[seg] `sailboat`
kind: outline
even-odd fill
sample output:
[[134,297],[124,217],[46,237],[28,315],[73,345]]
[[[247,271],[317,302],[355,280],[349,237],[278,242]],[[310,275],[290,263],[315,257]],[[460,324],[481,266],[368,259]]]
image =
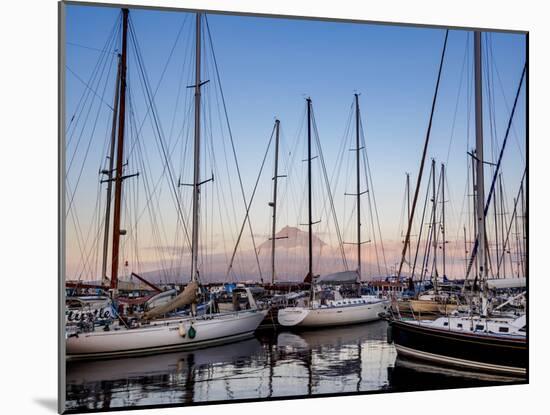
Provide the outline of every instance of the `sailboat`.
[[312,156],[311,152],[312,102],[310,98],[306,100],[307,106],[308,156],[307,154],[308,170],[308,245],[309,250],[307,279],[311,282],[310,295],[304,304],[280,309],[277,317],[280,325],[288,327],[317,327],[338,326],[352,324],[363,323],[380,319],[380,314],[385,312],[389,306],[389,302],[372,296],[361,296],[350,298],[343,298],[337,289],[332,291],[333,298],[322,298],[317,289],[320,284],[353,284],[358,282],[361,270],[360,192],[360,171],[359,110],[358,94],[355,94],[356,136],[356,150],[357,222],[357,229],[358,269],[353,271],[344,271],[322,276],[315,278],[313,274],[312,233],[312,205],[311,166]]
[[[439,188],[436,192],[436,182],[435,159],[432,159],[431,169],[432,207],[432,216],[430,228],[431,232],[430,236],[433,249],[433,274],[432,279],[433,289],[426,292],[421,292],[413,299],[407,300],[407,305],[413,313],[422,314],[446,314],[457,309],[458,303],[456,296],[452,296],[448,291],[443,291],[440,286],[439,281],[437,255],[438,250],[437,221],[437,207],[439,195]],[[440,183],[438,187],[441,189],[441,232],[442,264],[443,278],[446,279],[446,251],[445,228],[445,164],[441,165]],[[429,253],[425,252],[426,258],[429,258]]]
[[[245,289],[250,307],[246,310],[223,313],[209,312],[198,316],[196,300],[199,287],[198,251],[199,247],[199,205],[200,197],[199,188],[202,183],[199,176],[201,138],[200,131],[201,81],[201,13],[196,13],[196,32],[195,93],[194,172],[192,214],[191,281],[180,294],[168,303],[155,307],[139,319],[128,322],[120,317],[116,323],[100,326],[92,324],[85,329],[68,331],[66,337],[66,354],[68,359],[114,357],[203,347],[231,342],[252,336],[267,312],[263,310],[259,310],[249,289]],[[127,176],[123,176],[125,103],[126,95],[126,72],[128,21],[129,9],[122,9],[122,42],[120,63],[119,94],[119,110],[116,176],[113,180],[115,184],[112,260],[112,272],[110,284],[113,303],[117,300],[118,264],[122,183]],[[191,306],[190,315],[186,316],[163,317],[172,311],[183,306]]]
[[[482,67],[481,32],[474,31],[475,89],[476,155],[476,211],[478,259],[479,268],[475,279],[482,288],[473,293],[469,313],[462,315],[457,313],[432,320],[414,320],[391,317],[387,341],[394,343],[399,356],[433,362],[440,365],[461,368],[474,371],[504,374],[523,378],[526,374],[528,361],[527,336],[527,317],[525,313],[518,313],[514,315],[504,315],[492,311],[490,306],[486,246],[485,217],[486,211],[484,184],[483,132],[482,113]],[[509,123],[511,122],[525,73],[524,68]],[[479,303],[479,307],[473,308],[474,298]],[[440,75],[445,50],[444,46],[440,69]],[[409,217],[409,234],[412,217]],[[425,146],[430,138],[428,133]]]

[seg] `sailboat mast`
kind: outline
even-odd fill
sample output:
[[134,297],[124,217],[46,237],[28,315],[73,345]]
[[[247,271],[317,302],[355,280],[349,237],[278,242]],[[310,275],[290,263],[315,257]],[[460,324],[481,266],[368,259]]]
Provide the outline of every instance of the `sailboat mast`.
[[[499,264],[500,262],[500,256],[501,256],[499,243],[500,243],[499,231],[498,208],[499,203],[498,202],[499,195],[498,194],[498,188],[496,185],[495,187],[493,205],[494,222],[495,232],[495,243],[496,263]],[[497,271],[496,278],[500,278],[500,271],[498,266]]]
[[111,289],[113,293],[117,290],[118,281],[119,250],[121,230],[121,206],[123,174],[124,141],[125,117],[126,91],[127,49],[128,9],[122,8],[122,48],[120,62],[120,92],[119,111],[116,172],[115,181],[114,213],[113,220],[112,262],[111,279]]
[[442,239],[442,257],[443,277],[446,278],[446,247],[445,224],[445,166],[442,162],[441,169],[441,175],[442,197],[442,225],[441,229]]
[[[475,153],[474,149],[471,154],[472,154],[471,159],[472,181],[472,193],[473,215],[473,233],[477,238],[478,232],[477,214],[476,193],[476,172]],[[479,257],[477,254],[474,259],[475,263],[475,269],[478,270]]]
[[201,67],[201,13],[196,13],[196,26],[195,75],[195,96],[195,114],[194,137],[194,167],[193,188],[192,211],[193,218],[192,222],[191,269],[191,280],[196,281],[198,277],[198,252],[199,226],[200,178],[200,116],[201,94],[201,83],[200,79]]
[[432,223],[431,227],[432,233],[433,258],[434,268],[434,288],[436,292],[438,291],[437,280],[437,252],[436,229],[436,202],[436,192],[435,169],[435,159],[432,159],[432,164],[431,168],[432,176]]
[[[411,214],[410,207],[410,174],[406,172],[406,186],[407,208],[407,222],[409,221],[410,215]],[[406,248],[408,251],[408,255],[409,273],[412,278],[412,265],[411,258],[410,241],[410,237],[408,241],[408,245]]]
[[313,251],[312,226],[313,222],[312,215],[312,174],[311,163],[312,159],[311,146],[311,98],[307,98],[307,123],[308,145],[308,274],[311,279],[311,295],[313,298]]
[[118,57],[117,72],[115,87],[115,91],[113,107],[113,113],[111,133],[109,160],[109,165],[108,169],[103,171],[102,173],[107,175],[106,204],[104,235],[102,262],[102,280],[107,281],[107,263],[109,239],[112,195],[112,183],[114,163],[116,140],[116,131],[118,111],[118,105],[120,88],[121,66],[121,57],[119,53]]
[[524,185],[524,181],[521,184],[521,201],[522,223],[522,240],[523,256],[522,254],[523,262],[523,275],[526,279],[527,275],[527,234],[526,229],[527,231],[527,225],[526,218],[527,214],[525,204]]
[[507,248],[505,234],[504,230],[505,228],[505,208],[503,188],[502,181],[502,172],[499,175],[499,183],[500,205],[500,212],[501,216],[500,218],[502,233],[501,231],[502,243],[502,260],[501,258],[502,266],[502,274],[503,278],[506,278],[506,258]]
[[[522,269],[522,256],[519,241],[518,218],[517,209],[515,209],[514,211],[514,215],[513,219],[514,221],[514,225],[515,233],[514,231],[516,246],[515,252],[516,254],[516,272],[518,279],[520,276],[520,269]],[[517,204],[517,200],[515,197],[513,200],[514,206],[518,205]]]
[[475,114],[476,136],[476,216],[479,246],[478,276],[482,281],[486,280],[487,273],[486,238],[484,206],[485,202],[484,179],[484,170],[483,131],[482,81],[482,55],[481,32],[475,30],[474,35],[475,89]]
[[272,237],[271,268],[271,272],[272,276],[271,281],[273,285],[275,281],[275,255],[276,233],[276,224],[277,202],[277,194],[278,172],[279,141],[280,120],[276,119],[275,124],[275,151],[274,172],[273,181],[274,179],[272,210],[273,208],[272,219]]
[[358,95],[356,92],[355,96],[356,118],[356,191],[357,199],[356,204],[357,214],[357,270],[359,281],[361,281],[361,214],[361,201],[360,194],[361,196],[360,183],[360,133],[359,129],[360,125],[360,115],[359,106]]
[[465,264],[465,272],[467,272],[468,266],[468,252],[467,243],[466,230],[466,226],[464,226],[463,229],[464,244],[464,248],[465,258],[464,256]]

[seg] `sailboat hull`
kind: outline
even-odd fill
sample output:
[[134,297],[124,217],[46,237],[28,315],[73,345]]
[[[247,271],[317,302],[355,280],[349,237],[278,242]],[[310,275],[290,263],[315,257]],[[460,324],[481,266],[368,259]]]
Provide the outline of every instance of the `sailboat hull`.
[[278,315],[278,321],[280,325],[288,327],[316,327],[339,326],[343,325],[363,323],[380,319],[379,315],[387,310],[389,304],[385,301],[378,301],[378,302],[340,307],[322,307],[316,308],[294,307],[290,307],[279,310]]
[[98,330],[69,337],[66,342],[68,359],[91,358],[101,358],[155,353],[174,350],[184,350],[211,346],[240,340],[251,336],[265,317],[266,311],[249,310],[235,313],[220,314],[213,317],[164,320],[152,323],[144,327],[129,329],[122,327],[118,330],[112,329],[108,331]]
[[452,330],[429,327],[404,321],[392,320],[390,324],[391,330],[389,339],[394,342],[398,354],[406,357],[429,361],[442,365],[486,372],[520,376],[525,377],[528,357],[527,346],[525,337],[470,333],[462,333]]

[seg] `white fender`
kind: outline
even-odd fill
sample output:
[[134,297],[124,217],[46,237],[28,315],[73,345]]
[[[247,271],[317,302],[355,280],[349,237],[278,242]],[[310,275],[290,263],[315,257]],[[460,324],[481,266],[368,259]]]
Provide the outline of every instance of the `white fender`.
[[187,331],[187,330],[184,324],[182,323],[180,323],[179,328],[179,333],[181,337],[186,337]]

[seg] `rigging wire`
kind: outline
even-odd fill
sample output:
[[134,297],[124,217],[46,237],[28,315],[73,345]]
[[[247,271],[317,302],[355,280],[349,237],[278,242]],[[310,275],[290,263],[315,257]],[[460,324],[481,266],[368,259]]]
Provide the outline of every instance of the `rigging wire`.
[[330,188],[330,182],[328,177],[326,165],[322,150],[314,112],[312,108],[311,112],[312,122],[315,140],[320,161],[321,161],[322,173],[331,210],[338,240],[339,247],[341,252],[342,260],[344,268],[347,271],[349,268],[344,248],[343,240],[337,218],[332,192]]
[[157,133],[155,136],[160,144],[166,167],[169,177],[169,182],[173,197],[187,240],[189,247],[191,244],[187,225],[186,223],[176,187],[173,171],[170,160],[164,140],[164,136],[160,122],[157,114],[156,107],[144,66],[136,35],[133,22],[130,18],[129,25],[129,29],[137,60],[139,72],[141,76],[140,81],[142,81],[147,98],[152,116],[152,123],[154,123],[155,130]]
[[[236,152],[233,136],[230,124],[225,98],[222,87],[216,56],[214,50],[212,38],[207,16],[205,13],[204,17],[206,25],[211,53],[215,70],[217,83],[219,87],[226,121],[233,154],[239,183],[244,205],[246,208],[247,204],[247,200],[245,192]],[[250,219],[248,217],[248,222],[250,233],[259,273],[261,274],[261,269],[259,261],[257,249]]]
[[[106,59],[105,54],[110,50],[112,41],[119,38],[121,25],[120,26],[121,17],[121,13],[119,13],[113,24],[111,31],[107,37],[102,51],[103,53],[98,58],[92,70],[88,83],[89,84],[93,83],[103,60]],[[67,149],[70,146],[73,135],[70,133],[70,129],[74,124],[73,133],[80,118],[81,106],[83,106],[89,97],[90,91],[89,89],[85,89],[82,93],[68,124],[65,129],[65,133],[67,141],[66,145]],[[72,123],[76,120],[76,124]]]
[[[227,269],[226,276],[228,276],[232,269],[233,265],[233,261],[235,257],[244,229],[249,218],[249,213],[257,188],[258,184],[260,180],[270,147],[272,142],[276,127],[274,126],[271,133],[266,150],[260,168],[253,190],[251,197],[246,209],[245,217],[242,224],[231,258],[229,265]],[[263,284],[263,278],[261,274],[260,275],[261,280]]]
[[[373,228],[373,234],[375,245],[376,252],[378,251],[376,245],[376,234],[374,229],[374,225],[372,215],[373,210],[371,204],[370,199],[371,193],[372,196],[376,218],[378,233],[380,241],[382,256],[386,273],[388,273],[388,269],[387,265],[385,252],[381,230],[380,222],[376,200],[375,198],[374,187],[372,179],[372,174],[369,161],[368,156],[366,149],[366,142],[363,128],[362,121],[360,121],[361,131],[361,136],[362,144],[365,149],[363,156],[364,164],[366,168],[364,169],[366,182],[368,187],[368,192],[369,210],[371,218],[371,224]],[[370,180],[370,187],[369,184],[369,178]]]
[[445,35],[436,84],[432,104],[430,116],[423,150],[416,187],[411,208],[411,215],[408,222],[407,232],[404,245],[401,256],[398,274],[398,278],[400,277],[403,263],[405,259],[408,244],[410,237],[410,235],[416,204],[424,166],[425,158],[429,141],[435,108],[436,103],[444,60],[449,32],[447,28]]
[[[517,207],[519,200],[519,199],[521,192],[522,186],[526,176],[527,169],[525,168],[521,179],[519,189],[516,198],[513,200],[515,201],[512,215],[512,219],[511,219],[506,233],[506,237],[504,245],[504,247],[508,246],[509,238],[512,226],[514,222],[513,219],[514,217],[517,213]],[[497,270],[497,274],[500,270],[500,268],[503,261],[503,257],[501,257],[499,263],[498,261]]]
[[[98,106],[97,112],[94,121],[85,152],[81,163],[79,172],[77,176],[76,184],[74,184],[74,189],[72,193],[70,192],[69,179],[70,170],[76,157],[78,146],[80,142],[80,139],[83,135],[85,124],[82,128],[81,133],[72,157],[66,169],[65,176],[67,187],[67,192],[69,196],[69,201],[67,205],[65,217],[67,216],[73,205],[75,195],[80,183],[86,162],[87,161],[92,144],[102,107]],[[111,72],[113,59],[113,57],[110,62],[105,64],[102,71],[102,75],[105,68],[110,67],[106,75],[101,97],[103,102],[107,87],[109,76]],[[86,121],[92,108],[93,101],[92,101],[89,108],[88,114],[86,117]]]
[[[429,198],[429,193],[431,178],[431,169],[430,174],[428,178],[428,187],[426,191],[425,199],[423,209],[421,220],[419,228],[419,232],[416,246],[414,260],[412,265],[412,269],[410,277],[413,279],[415,274],[416,266],[420,250],[420,244],[424,227],[425,222],[425,216],[427,209],[427,205]],[[422,280],[422,275],[424,271],[424,266],[421,271],[421,278]]]
[[65,65],[66,69],[80,82],[88,89],[105,105],[112,111],[114,111],[114,108],[108,103],[103,99],[103,96],[99,95],[99,93],[95,90],[85,81],[75,72],[71,69],[69,65]]
[[[511,113],[509,118],[507,127],[505,135],[503,140],[494,174],[492,179],[488,197],[485,202],[483,215],[486,217],[488,209],[490,203],[494,192],[497,174],[500,170],[503,154],[505,149],[509,134],[513,121],[516,108],[518,100],[522,87],[524,78],[525,78],[527,64],[525,63],[523,67],[522,74],[520,79]],[[478,238],[476,237],[469,264],[468,270],[466,276],[468,278],[472,265],[477,253],[478,245]]]

